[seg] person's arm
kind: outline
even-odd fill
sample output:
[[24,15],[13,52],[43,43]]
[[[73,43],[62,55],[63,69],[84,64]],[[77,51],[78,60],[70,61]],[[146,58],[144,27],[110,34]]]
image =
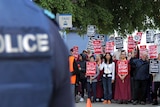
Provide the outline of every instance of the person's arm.
[[115,78],[115,64],[116,63],[112,62],[113,71],[112,72],[112,84],[114,82]]
[[71,72],[71,75],[75,75],[79,74],[79,71],[77,63],[74,58],[73,67],[74,71]]
[[53,89],[52,94],[50,100],[49,106],[47,107],[75,107],[73,94],[72,94],[71,90],[70,77],[69,67],[68,58],[68,51],[59,34],[58,33],[59,32],[55,32],[53,33],[57,33],[58,36],[54,41],[55,46],[53,47],[54,53],[54,57],[52,59],[54,63],[53,64],[52,74],[53,80]]
[[129,62],[131,68],[134,69],[136,68],[136,64],[135,63],[137,59],[135,58],[131,58]]

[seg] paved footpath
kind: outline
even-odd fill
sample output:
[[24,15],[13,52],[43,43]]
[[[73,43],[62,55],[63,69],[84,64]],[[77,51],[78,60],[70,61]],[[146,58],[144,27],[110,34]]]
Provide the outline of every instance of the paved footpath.
[[[104,104],[97,102],[99,103],[92,103],[92,107],[160,107],[160,104],[156,106],[150,105],[152,104],[141,105],[137,104],[139,105],[125,104],[118,104],[114,103],[110,104]],[[76,103],[76,107],[86,107],[86,103],[84,102],[78,102],[80,103]]]

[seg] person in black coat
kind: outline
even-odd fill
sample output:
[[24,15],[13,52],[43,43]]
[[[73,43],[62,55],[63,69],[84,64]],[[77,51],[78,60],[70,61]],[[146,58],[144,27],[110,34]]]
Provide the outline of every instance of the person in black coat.
[[149,76],[149,63],[147,59],[148,59],[147,53],[145,52],[143,53],[142,54],[142,58],[140,59],[134,57],[134,53],[132,53],[132,58],[130,59],[130,63],[132,70],[135,70],[133,71],[132,72],[133,78],[134,80],[135,90],[134,94],[135,94],[133,101],[134,99],[133,104],[136,105],[139,101],[140,103],[140,104],[144,105],[146,103],[146,99],[147,87]]
[[81,53],[79,56],[79,61],[77,62],[79,70],[79,79],[81,86],[81,92],[82,90],[81,95],[81,99],[80,100],[81,102],[84,101],[84,93],[86,85],[86,76],[85,78],[86,70],[86,63],[85,58]]

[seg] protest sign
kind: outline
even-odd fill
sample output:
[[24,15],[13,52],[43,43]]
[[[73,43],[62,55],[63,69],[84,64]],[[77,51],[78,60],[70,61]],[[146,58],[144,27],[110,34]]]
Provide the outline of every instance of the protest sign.
[[148,52],[149,56],[149,59],[154,59],[158,57],[157,46],[158,45],[150,45],[149,48]]
[[116,49],[122,49],[123,47],[123,38],[121,37],[115,37],[115,43]]
[[150,60],[149,69],[150,73],[158,73],[160,69],[159,68],[160,64],[159,66],[159,61],[157,60],[152,60],[154,59]]
[[146,52],[148,53],[148,51],[146,47],[146,45],[141,45],[139,50],[140,52],[139,54],[140,56],[141,59],[143,53]]
[[114,42],[106,42],[106,47],[105,52],[113,53],[114,51]]
[[102,48],[101,41],[99,40],[95,40],[93,41],[94,53],[97,54],[102,54]]
[[128,52],[132,52],[132,50],[136,48],[136,42],[134,41],[132,36],[129,36],[128,39]]
[[128,74],[128,61],[127,60],[125,61],[118,61],[118,74],[123,75]]
[[96,62],[86,62],[86,75],[89,76],[94,76],[96,73]]

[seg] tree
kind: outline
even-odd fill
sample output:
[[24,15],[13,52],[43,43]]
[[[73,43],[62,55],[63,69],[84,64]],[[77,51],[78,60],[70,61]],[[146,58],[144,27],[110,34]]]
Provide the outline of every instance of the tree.
[[73,26],[77,28],[77,31],[81,33],[85,33],[87,28],[86,29],[87,25],[95,25],[98,27],[98,31],[99,33],[108,34],[113,33],[115,29],[121,36],[126,36],[124,35],[129,34],[136,30],[141,31],[145,30],[148,28],[156,28],[156,29],[160,27],[160,0],[39,0],[37,1],[36,1],[39,5],[53,12],[54,14],[59,13],[71,13],[73,17]]

